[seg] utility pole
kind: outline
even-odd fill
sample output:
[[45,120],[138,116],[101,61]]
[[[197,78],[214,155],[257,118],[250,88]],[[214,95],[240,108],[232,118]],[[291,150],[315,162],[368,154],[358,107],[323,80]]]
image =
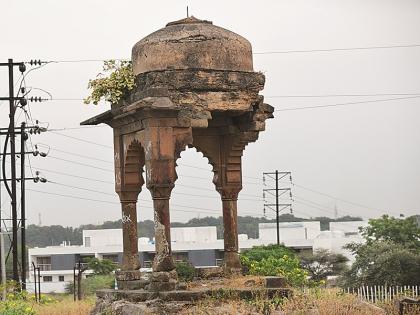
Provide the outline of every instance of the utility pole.
[[[6,267],[5,260],[4,241],[4,232],[2,232],[2,229],[0,225],[0,249],[1,263],[1,275],[2,281],[1,279],[2,291],[2,300],[5,301],[6,301],[6,276]],[[1,220],[0,223],[1,225]]]
[[[9,101],[9,124],[7,128],[0,128],[0,135],[6,135],[6,140],[4,144],[2,164],[2,171],[3,177],[0,181],[5,183],[6,189],[11,199],[12,227],[11,249],[12,253],[12,268],[13,280],[17,283],[21,283],[21,289],[26,290],[26,284],[26,224],[25,220],[26,214],[25,185],[25,180],[33,180],[36,182],[46,182],[46,180],[39,177],[33,178],[25,178],[25,156],[28,152],[25,152],[25,142],[28,136],[25,130],[29,128],[31,133],[39,133],[47,129],[37,126],[27,126],[23,122],[19,128],[15,128],[15,117],[16,109],[19,103],[22,107],[27,104],[27,100],[24,95],[19,98],[19,93],[24,93],[25,88],[19,89],[18,96],[15,96],[14,85],[14,67],[18,65],[19,71],[23,74],[26,70],[25,62],[15,62],[9,58],[7,63],[0,63],[0,66],[8,67],[9,93],[9,97],[0,97],[0,101],[6,100]],[[21,211],[20,215],[21,233],[21,273],[19,276],[18,264],[19,266],[18,241],[18,229],[17,184],[20,180],[21,195]],[[20,170],[20,179],[16,177],[16,156],[20,154],[21,163]],[[6,178],[7,176],[5,165],[5,160],[6,156],[10,156],[10,178]],[[16,134],[21,134],[21,144],[20,153],[16,152]],[[31,97],[30,101],[38,102],[45,100],[40,97]],[[41,65],[41,61],[30,60],[29,65]],[[7,153],[7,145],[10,140],[10,153]],[[34,154],[36,152],[29,152]],[[40,156],[47,156],[45,154]]]
[[18,264],[18,255],[17,232],[18,227],[17,222],[17,214],[16,191],[16,173],[15,130],[15,110],[14,87],[14,66],[13,59],[8,59],[9,85],[9,127],[8,134],[10,138],[11,167],[11,197],[12,219],[12,236],[13,242],[12,246],[13,268],[13,280],[19,283]]
[[21,127],[21,150],[20,154],[21,164],[21,170],[20,174],[21,180],[20,179],[21,187],[21,272],[22,290],[26,290],[26,225],[25,220],[26,222],[25,186],[25,142],[27,139],[27,135],[25,131],[25,126],[26,126],[25,122],[22,122]]
[[279,197],[284,194],[288,192],[291,200],[292,198],[291,188],[279,188],[279,181],[288,175],[291,183],[292,179],[291,178],[291,172],[280,172],[277,170],[274,172],[263,172],[263,182],[266,186],[266,177],[272,178],[275,182],[275,188],[263,189],[263,197],[265,202],[266,194],[267,193],[275,197],[275,203],[269,203],[264,203],[264,216],[265,214],[265,209],[268,208],[272,210],[275,206],[276,219],[276,223],[277,245],[281,244],[280,243],[280,227],[279,216],[280,212],[286,208],[290,208],[290,213],[293,213],[292,207],[292,203],[280,203]]

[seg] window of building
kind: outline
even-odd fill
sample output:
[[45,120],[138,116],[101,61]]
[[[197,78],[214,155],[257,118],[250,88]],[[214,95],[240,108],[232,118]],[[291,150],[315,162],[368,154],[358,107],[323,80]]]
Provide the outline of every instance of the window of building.
[[59,281],[62,282],[64,281],[64,276],[59,276]]
[[103,254],[102,257],[102,259],[106,259],[111,261],[115,263],[118,263],[118,255],[116,254]]
[[181,262],[187,262],[188,260],[188,253],[186,252],[173,252],[172,254],[174,261],[178,263]]
[[85,247],[90,247],[91,245],[91,239],[92,238],[88,237],[83,238],[85,239],[85,243],[84,241],[85,244]]
[[52,282],[52,276],[43,276],[43,282]]
[[51,270],[51,257],[49,256],[39,256],[41,257],[37,257],[36,260],[37,267],[41,268],[40,269],[40,271],[47,271]]

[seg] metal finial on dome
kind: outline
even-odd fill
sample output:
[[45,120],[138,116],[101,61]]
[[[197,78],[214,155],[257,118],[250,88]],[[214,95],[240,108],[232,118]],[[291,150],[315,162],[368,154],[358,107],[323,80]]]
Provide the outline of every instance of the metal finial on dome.
[[191,16],[186,18],[171,22],[170,21],[167,25],[166,23],[166,27],[168,26],[182,24],[213,24],[212,21],[202,20],[198,19],[193,16]]

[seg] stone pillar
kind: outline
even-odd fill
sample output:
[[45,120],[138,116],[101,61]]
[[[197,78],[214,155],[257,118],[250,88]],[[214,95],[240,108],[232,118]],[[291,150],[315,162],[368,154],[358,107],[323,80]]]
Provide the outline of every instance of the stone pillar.
[[224,239],[224,265],[226,273],[236,273],[241,271],[241,265],[239,257],[238,235],[237,222],[237,200],[239,189],[233,193],[230,189],[227,193],[227,191],[222,189],[221,193],[222,199],[223,209]]
[[122,213],[122,220],[123,242],[123,248],[122,271],[129,271],[136,270],[140,269],[140,263],[138,251],[138,244],[137,221],[137,214],[136,207],[137,199],[133,200],[125,200],[121,199]]
[[144,183],[142,174],[144,165],[144,151],[138,140],[135,136],[120,136],[118,129],[114,129],[115,187],[120,199],[122,211],[123,252],[123,256],[121,270],[115,274],[118,283],[118,287],[122,289],[137,289],[141,287],[140,263],[138,249],[137,214],[136,206],[138,196]]
[[[152,195],[154,208],[155,238],[155,248],[156,252],[153,264],[153,272],[172,271],[175,267],[171,254],[170,227],[169,202],[170,196],[176,179],[175,166],[175,141],[173,127],[149,127],[145,133],[145,147],[150,149],[146,150],[146,184]],[[149,124],[158,125],[155,120],[151,120]]]
[[153,197],[154,210],[155,236],[155,243],[156,253],[155,258],[153,264],[153,271],[157,272],[174,270],[175,268],[171,253],[170,221],[169,204],[170,193],[165,196]]

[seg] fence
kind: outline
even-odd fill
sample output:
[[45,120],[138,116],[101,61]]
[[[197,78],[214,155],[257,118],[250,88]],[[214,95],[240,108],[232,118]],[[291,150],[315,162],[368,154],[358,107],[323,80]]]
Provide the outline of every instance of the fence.
[[344,290],[347,293],[356,294],[361,300],[374,303],[382,301],[390,301],[399,296],[411,297],[415,298],[419,297],[420,290],[420,286],[363,286],[358,288],[348,288]]

